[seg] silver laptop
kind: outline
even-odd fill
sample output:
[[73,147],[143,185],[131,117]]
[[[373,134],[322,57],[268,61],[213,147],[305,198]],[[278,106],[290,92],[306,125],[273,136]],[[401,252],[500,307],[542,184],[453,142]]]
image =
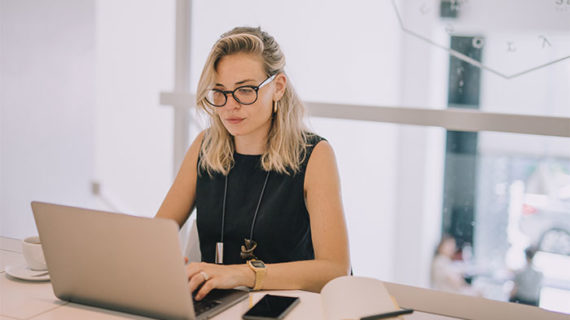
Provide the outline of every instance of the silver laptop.
[[202,301],[198,302],[193,301],[188,285],[178,237],[178,225],[172,220],[146,218],[39,202],[32,202],[32,208],[42,245],[55,295],[62,300],[164,319],[207,319],[246,298],[249,293],[241,290],[215,290]]

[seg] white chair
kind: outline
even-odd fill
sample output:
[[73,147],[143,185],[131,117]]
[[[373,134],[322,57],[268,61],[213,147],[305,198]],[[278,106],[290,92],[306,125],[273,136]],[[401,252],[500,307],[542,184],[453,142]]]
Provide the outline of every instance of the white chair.
[[189,259],[189,262],[201,262],[201,255],[199,239],[197,228],[196,219],[194,218],[189,218],[186,222],[181,229],[179,233],[180,241],[183,255]]

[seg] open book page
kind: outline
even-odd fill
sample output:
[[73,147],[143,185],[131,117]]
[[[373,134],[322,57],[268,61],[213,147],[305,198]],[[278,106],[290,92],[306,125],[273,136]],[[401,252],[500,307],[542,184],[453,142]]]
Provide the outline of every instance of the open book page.
[[390,296],[382,281],[373,278],[350,276],[344,276],[332,280],[325,285],[321,292],[321,296],[325,318],[326,320],[333,319],[358,319],[365,316],[399,310]]

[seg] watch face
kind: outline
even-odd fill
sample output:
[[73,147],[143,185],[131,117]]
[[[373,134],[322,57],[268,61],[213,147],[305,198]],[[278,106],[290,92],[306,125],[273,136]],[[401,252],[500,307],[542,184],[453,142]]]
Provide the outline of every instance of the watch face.
[[251,260],[250,262],[253,267],[256,268],[265,268],[265,266],[263,262],[259,260]]

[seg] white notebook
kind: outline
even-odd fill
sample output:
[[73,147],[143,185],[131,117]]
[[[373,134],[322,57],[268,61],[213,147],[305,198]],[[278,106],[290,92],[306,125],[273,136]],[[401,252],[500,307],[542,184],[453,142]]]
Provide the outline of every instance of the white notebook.
[[323,287],[321,294],[325,319],[359,319],[362,317],[399,310],[399,308],[386,289],[382,281],[373,278],[350,276],[344,276],[332,280]]

